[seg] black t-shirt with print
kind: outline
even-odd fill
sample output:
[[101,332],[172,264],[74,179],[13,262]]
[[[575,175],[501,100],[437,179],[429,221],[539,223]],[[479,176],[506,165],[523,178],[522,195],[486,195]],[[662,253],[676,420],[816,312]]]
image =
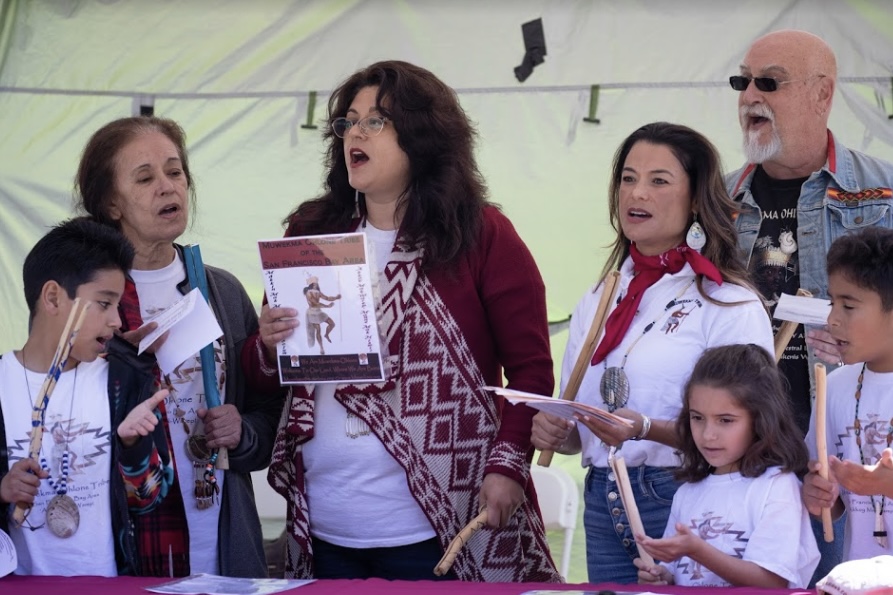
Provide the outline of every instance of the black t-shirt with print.
[[[758,237],[749,262],[749,268],[754,281],[773,313],[781,293],[794,295],[800,287],[799,259],[797,241],[797,205],[802,185],[807,178],[780,180],[769,177],[759,165],[755,172],[751,187],[754,199],[762,212],[762,219]],[[808,363],[803,324],[799,324],[779,363],[779,368],[788,381],[790,394],[797,423],[805,434],[808,428],[811,407]],[[781,322],[773,319],[773,331],[777,332]]]

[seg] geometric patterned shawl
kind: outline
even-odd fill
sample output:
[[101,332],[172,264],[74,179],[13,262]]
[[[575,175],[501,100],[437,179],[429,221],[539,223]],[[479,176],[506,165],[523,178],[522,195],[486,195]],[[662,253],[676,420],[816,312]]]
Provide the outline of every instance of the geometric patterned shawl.
[[[479,388],[486,384],[458,325],[427,278],[419,273],[420,252],[409,250],[398,242],[379,282],[382,324],[391,356],[392,378],[383,384],[339,385],[335,397],[344,407],[365,422],[399,464],[406,470],[409,488],[430,521],[443,548],[478,513],[478,499],[485,465],[497,459],[499,464],[513,468],[524,477],[530,477],[526,455],[510,445],[495,443],[500,416],[492,397]],[[543,524],[528,483],[526,500],[503,529],[482,528],[475,534],[456,559],[452,568],[460,580],[498,582],[561,582],[549,552]],[[291,389],[277,435],[268,481],[288,501],[286,577],[311,578],[313,571],[307,502],[304,488],[301,444],[313,437],[313,400],[304,387],[296,386]]]

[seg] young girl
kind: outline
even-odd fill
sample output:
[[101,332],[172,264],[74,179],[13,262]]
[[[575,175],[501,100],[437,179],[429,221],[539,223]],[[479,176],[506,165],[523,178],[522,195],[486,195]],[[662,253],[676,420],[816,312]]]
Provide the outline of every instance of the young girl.
[[808,453],[801,433],[797,427],[775,363],[765,349],[752,344],[723,346],[705,350],[685,387],[683,407],[676,426],[683,461],[676,478],[687,482],[677,491],[662,540],[637,534],[636,539],[652,557],[667,563],[649,565],[636,558],[640,583],[673,584],[688,586],[748,586],[770,588],[805,588],[818,562],[819,555],[806,510],[800,500],[800,479],[807,469]]

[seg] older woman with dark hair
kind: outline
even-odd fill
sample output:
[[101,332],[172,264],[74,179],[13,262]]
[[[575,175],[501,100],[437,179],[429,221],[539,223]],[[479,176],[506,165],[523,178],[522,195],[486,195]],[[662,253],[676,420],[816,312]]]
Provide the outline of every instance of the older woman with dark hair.
[[737,209],[724,188],[718,151],[702,134],[684,126],[660,122],[643,126],[629,135],[615,154],[609,199],[610,220],[617,234],[600,282],[582,298],[573,314],[563,363],[561,389],[563,393],[582,351],[610,271],[619,268],[618,299],[611,303],[604,333],[592,357],[582,361],[585,372],[575,400],[606,409],[633,422],[630,426],[610,425],[588,416],[572,422],[541,412],[534,419],[532,442],[536,447],[571,454],[582,452],[582,465],[588,468],[584,491],[588,573],[590,582],[636,583],[637,579],[635,538],[619,493],[617,479],[609,466],[610,447],[616,447],[628,466],[630,481],[647,535],[662,537],[676,488],[673,469],[678,466],[675,421],[682,406],[682,388],[702,352],[709,347],[737,343],[754,343],[773,353],[771,322],[760,298],[753,290],[737,251],[733,215]]
[[[551,395],[553,380],[543,283],[531,254],[501,211],[487,202],[485,185],[473,156],[474,131],[454,92],[428,71],[404,62],[388,61],[361,69],[338,87],[330,97],[326,186],[324,195],[300,205],[287,219],[287,236],[364,230],[374,246],[380,283],[382,331],[390,354],[388,380],[383,383],[327,385],[294,388],[279,432],[270,473],[271,484],[288,499],[288,574],[326,578],[436,579],[432,571],[450,540],[485,506],[488,523],[459,555],[448,578],[477,581],[559,581],[559,576],[551,559],[530,478],[532,409],[509,405],[481,390],[484,385],[500,384],[503,370],[511,388]],[[255,381],[275,380],[274,347],[297,326],[294,309],[263,308],[259,336],[243,350],[243,364],[254,373]]]
[[[150,576],[183,576],[200,573],[263,578],[267,573],[260,523],[254,502],[250,472],[267,467],[285,392],[275,386],[265,393],[247,388],[238,360],[245,340],[258,330],[256,311],[241,284],[231,273],[206,265],[209,301],[224,334],[213,342],[215,366],[213,377],[220,391],[220,406],[207,409],[199,353],[189,358],[162,380],[172,395],[159,407],[175,464],[177,482],[157,509],[137,518],[135,528],[140,557],[140,574]],[[124,341],[115,341],[109,349],[132,349],[155,325],[142,326],[143,321],[173,305],[189,289],[182,247],[174,243],[187,229],[194,192],[183,130],[172,120],[152,117],[134,117],[115,120],[94,133],[83,152],[76,181],[79,208],[97,221],[121,230],[137,251],[120,305]],[[229,471],[217,470],[212,477],[204,475],[213,449],[227,447],[229,454]],[[151,370],[155,357],[144,355]]]

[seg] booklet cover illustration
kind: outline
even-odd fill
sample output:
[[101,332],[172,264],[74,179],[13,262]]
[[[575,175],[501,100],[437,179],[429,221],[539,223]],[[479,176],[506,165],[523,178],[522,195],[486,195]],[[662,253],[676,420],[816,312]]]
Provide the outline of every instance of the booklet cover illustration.
[[288,307],[297,309],[299,324],[294,333],[277,346],[277,361],[281,383],[286,384],[316,383],[373,382],[384,380],[379,329],[376,312],[375,281],[370,265],[370,252],[365,233],[351,233],[334,235],[295,237],[258,242],[267,298],[270,307]]

